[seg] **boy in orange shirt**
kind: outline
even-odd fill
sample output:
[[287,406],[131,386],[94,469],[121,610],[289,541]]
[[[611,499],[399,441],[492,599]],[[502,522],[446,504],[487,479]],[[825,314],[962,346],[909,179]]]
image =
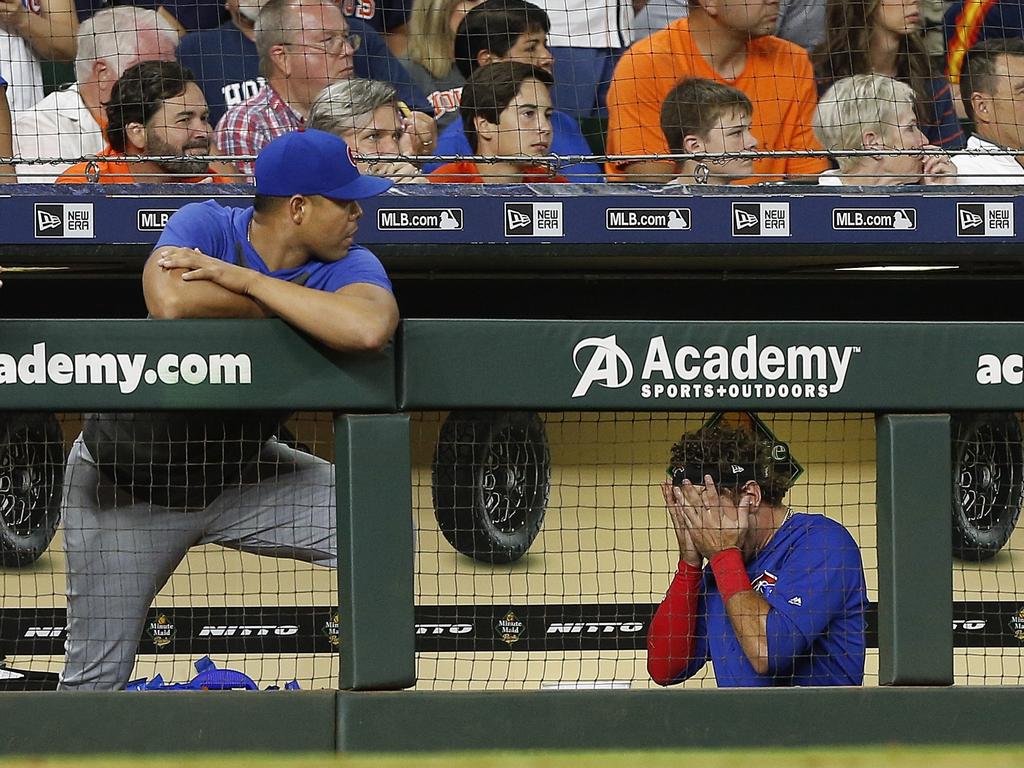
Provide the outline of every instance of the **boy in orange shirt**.
[[[821,150],[810,126],[816,102],[816,88],[810,61],[804,49],[772,35],[778,15],[778,0],[691,0],[689,17],[677,21],[627,50],[618,63],[608,95],[609,122],[607,148],[610,155],[665,154],[669,149],[660,128],[660,110],[667,93],[683,78],[700,77],[730,85],[746,93],[753,105],[752,131],[761,150]],[[817,175],[829,166],[824,157],[773,157],[755,160],[754,171],[761,180]],[[609,164],[607,170],[620,180],[664,182],[674,172],[670,161],[637,161]]]
[[[75,164],[62,173],[56,183],[83,183],[94,180],[103,183],[229,182],[234,179],[217,173],[234,173],[233,167],[226,163],[217,163],[215,168],[206,161],[188,159],[189,155],[207,156],[212,154],[211,137],[213,130],[209,122],[206,100],[190,72],[175,62],[153,60],[142,62],[126,70],[115,84],[105,108],[108,120],[107,133],[109,144],[98,156],[109,160],[86,161]],[[173,160],[149,160],[129,163],[119,159],[128,156],[181,157]]]
[[568,182],[565,178],[529,161],[529,157],[541,157],[549,154],[552,138],[551,116],[553,111],[550,89],[553,81],[551,75],[541,68],[523,63],[504,61],[486,65],[476,70],[464,87],[460,109],[466,136],[475,155],[486,157],[524,156],[522,160],[507,160],[483,164],[467,161],[447,163],[434,170],[427,178],[434,183],[485,183]]

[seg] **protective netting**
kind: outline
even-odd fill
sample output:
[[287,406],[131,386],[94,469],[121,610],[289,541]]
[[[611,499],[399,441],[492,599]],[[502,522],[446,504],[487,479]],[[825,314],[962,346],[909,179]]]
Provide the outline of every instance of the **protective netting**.
[[[112,182],[228,181],[252,179],[254,156],[272,139],[306,124],[335,132],[352,146],[364,171],[406,182],[625,181],[721,185],[781,181],[851,185],[1020,183],[1013,78],[1024,57],[1024,22],[999,4],[977,0],[923,0],[870,3],[865,0],[747,0],[722,10],[706,2],[607,0],[390,0],[235,0],[123,5],[27,0],[0,20],[0,75],[8,84],[0,105],[0,159],[14,158],[19,181]],[[0,180],[9,180],[10,166],[0,162]]]
[[[413,419],[417,688],[434,690],[649,687],[647,642],[652,616],[667,592],[679,559],[679,547],[660,490],[673,443],[717,416],[709,413],[537,413],[533,412],[416,413]],[[3,679],[3,686],[53,688],[64,665],[69,583],[92,613],[86,657],[94,655],[119,625],[110,619],[132,613],[139,623],[140,645],[128,677],[187,681],[198,658],[208,653],[218,665],[242,671],[263,687],[296,679],[304,689],[337,687],[337,584],[334,570],[310,564],[311,554],[279,550],[280,539],[307,540],[313,495],[333,495],[329,480],[294,483],[294,457],[280,461],[243,505],[212,501],[221,511],[198,531],[203,510],[156,515],[121,492],[94,517],[85,515],[81,456],[73,456],[71,474],[63,474],[64,460],[83,426],[79,415],[8,414],[0,460],[1,571],[0,651],[9,667],[30,675]],[[1012,685],[1021,684],[1021,590],[1015,574],[1021,537],[1015,531],[1024,485],[1024,443],[1016,414],[957,414],[953,426],[954,653],[957,684]],[[831,519],[849,531],[861,559],[867,591],[865,685],[878,683],[874,417],[870,414],[759,414],[756,422],[759,436],[788,447],[787,472],[797,477],[783,500],[798,521]],[[329,462],[333,459],[333,431],[328,414],[297,414],[288,419],[278,437],[294,449]],[[132,611],[109,595],[109,584],[157,579],[150,560],[163,557],[170,576],[155,598]],[[225,522],[233,505],[264,522],[255,540],[238,515]],[[107,601],[82,586],[86,571],[105,575]],[[715,687],[710,663],[683,685]],[[108,656],[97,666],[101,677],[113,674]],[[226,450],[209,440],[206,459]],[[68,501],[57,529],[62,487]],[[69,536],[90,546],[65,549]],[[187,547],[175,530],[192,529]],[[156,531],[147,545],[142,530]]]

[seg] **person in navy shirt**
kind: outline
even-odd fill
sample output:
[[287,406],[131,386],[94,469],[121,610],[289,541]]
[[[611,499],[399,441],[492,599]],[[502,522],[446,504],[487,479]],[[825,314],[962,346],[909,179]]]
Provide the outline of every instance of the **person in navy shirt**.
[[[546,35],[551,25],[546,13],[539,7],[525,0],[487,0],[469,11],[456,32],[456,64],[467,81],[477,69],[486,64],[508,61],[530,64],[552,73],[553,59],[547,47]],[[552,127],[550,154],[563,157],[592,155],[592,151],[576,120],[565,112],[555,110],[550,117]],[[455,120],[444,129],[438,139],[436,154],[440,156],[473,155],[462,120]],[[570,182],[604,182],[602,168],[592,161],[555,168]],[[441,166],[441,162],[425,164],[424,170],[429,173]]]
[[[337,562],[333,464],[285,442],[281,413],[185,412],[89,414],[68,458],[62,510],[67,571],[68,633],[61,689],[118,691],[128,683],[149,605],[193,545],[212,543],[257,554],[293,558],[332,568]],[[353,242],[362,210],[358,201],[391,188],[390,180],[360,174],[344,141],[328,133],[307,130],[289,133],[267,144],[256,159],[256,196],[252,208],[225,208],[212,201],[188,204],[172,216],[144,268],[143,285],[147,308],[153,318],[278,318],[325,347],[347,353],[379,352],[394,335],[399,315],[388,277],[374,254]]]
[[788,480],[772,461],[771,446],[746,429],[717,424],[686,435],[672,449],[671,477],[661,487],[679,545],[680,561],[667,595],[657,610],[648,634],[648,671],[655,683],[669,685],[689,679],[711,660],[719,687],[861,685],[864,673],[866,588],[861,557],[854,539],[842,525],[823,516],[795,512],[782,503]]

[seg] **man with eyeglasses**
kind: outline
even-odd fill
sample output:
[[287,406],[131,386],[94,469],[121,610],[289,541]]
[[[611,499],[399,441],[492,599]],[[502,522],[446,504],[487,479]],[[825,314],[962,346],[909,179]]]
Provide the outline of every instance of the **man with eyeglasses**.
[[[351,33],[349,24],[336,4],[325,0],[268,0],[260,10],[254,26],[255,42],[260,68],[266,79],[266,84],[260,92],[240,104],[228,109],[217,125],[215,140],[222,153],[229,155],[254,155],[271,140],[302,125],[317,94],[331,83],[357,76],[355,57],[363,42],[363,35]],[[252,176],[253,162],[242,162],[236,164],[248,175]],[[426,104],[421,94],[415,94],[414,109]]]
[[763,441],[750,429],[717,423],[686,434],[672,447],[669,477],[660,485],[679,548],[679,564],[666,596],[655,613],[648,634],[648,673],[658,685],[671,685],[691,678],[710,660],[719,686],[861,685],[864,676],[866,587],[861,555],[852,535],[839,523],[823,516],[796,512],[783,502],[790,478],[772,456],[779,445]]

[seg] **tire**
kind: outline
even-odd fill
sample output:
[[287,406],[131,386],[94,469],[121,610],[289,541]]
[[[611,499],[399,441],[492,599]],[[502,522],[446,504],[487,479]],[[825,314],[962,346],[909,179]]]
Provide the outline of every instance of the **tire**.
[[953,483],[953,554],[962,560],[981,561],[994,557],[1007,542],[1016,525],[1024,498],[1024,439],[1018,419],[1014,413],[985,413],[981,414],[954,414],[951,422]]
[[479,561],[491,564],[512,563],[528,551],[542,526],[550,489],[551,461],[544,425],[538,414],[530,412],[452,412],[442,426],[433,461],[432,485],[435,514],[442,534],[456,550]]
[[60,519],[60,509],[65,460],[62,429],[54,414],[16,413],[0,415],[0,564],[6,567],[25,566],[37,560],[47,548],[55,533]]

